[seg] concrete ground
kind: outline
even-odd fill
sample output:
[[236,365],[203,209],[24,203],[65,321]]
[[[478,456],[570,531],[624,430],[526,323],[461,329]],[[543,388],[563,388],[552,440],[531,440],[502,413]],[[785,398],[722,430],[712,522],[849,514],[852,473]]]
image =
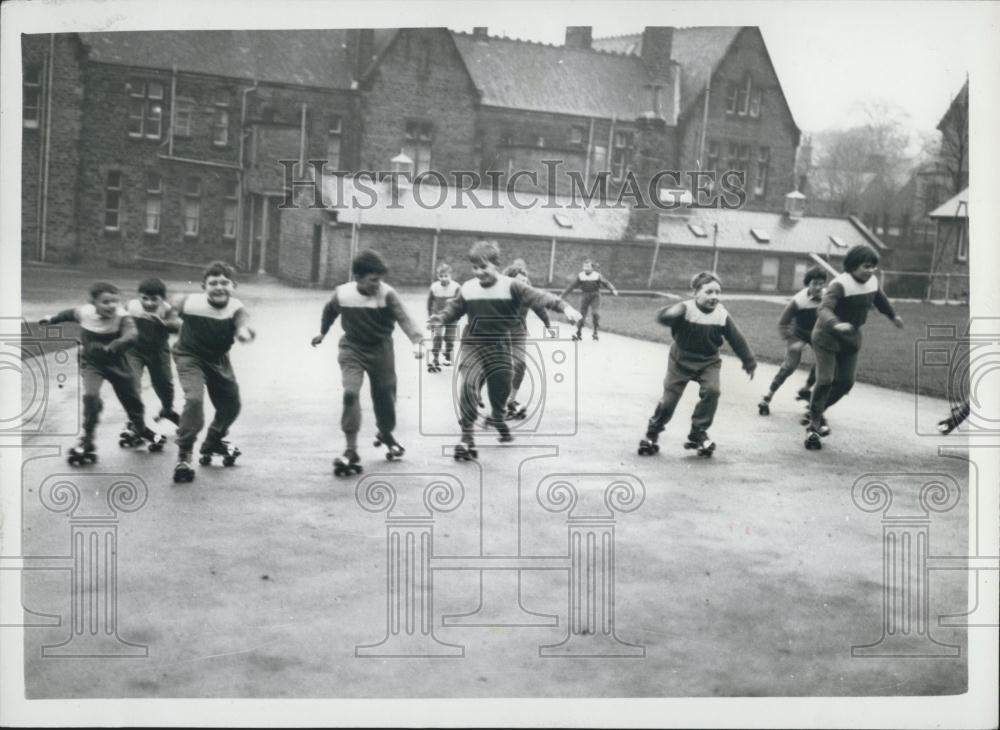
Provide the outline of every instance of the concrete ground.
[[[230,437],[245,453],[234,468],[200,467],[192,485],[173,485],[174,446],[161,455],[118,448],[116,441],[124,416],[106,386],[97,466],[71,472],[64,459],[73,438],[31,437],[23,471],[23,545],[26,555],[66,555],[70,548],[70,517],[43,509],[37,493],[61,473],[97,501],[120,474],[149,487],[146,503],[117,521],[117,631],[122,640],[148,646],[148,657],[124,659],[42,657],[41,648],[69,637],[71,588],[67,571],[24,572],[24,607],[63,617],[61,626],[25,630],[25,678],[28,698],[209,697],[541,697],[814,696],[959,694],[966,688],[965,631],[938,627],[938,615],[962,612],[967,604],[965,573],[934,571],[927,604],[934,640],[961,647],[961,656],[949,658],[852,657],[851,646],[876,643],[883,632],[883,514],[862,511],[852,500],[852,484],[865,473],[878,473],[896,491],[890,514],[917,512],[918,474],[943,474],[962,488],[958,506],[930,518],[931,554],[967,554],[968,479],[965,461],[938,457],[937,446],[959,440],[916,435],[914,413],[924,429],[948,410],[945,401],[915,401],[911,395],[860,385],[829,414],[833,431],[821,452],[804,451],[794,391],[805,374],[796,375],[776,397],[770,418],[757,416],[756,403],[776,369],[762,364],[753,383],[728,356],[723,363],[721,404],[711,433],[719,446],[714,458],[705,460],[682,448],[696,389],[689,388],[654,457],[638,457],[635,447],[660,392],[668,348],[609,334],[573,345],[563,324],[560,343],[544,342],[532,353],[549,368],[532,381],[546,402],[530,423],[549,436],[520,432],[514,444],[496,448],[494,435],[480,434],[480,464],[456,463],[446,453],[454,442],[451,370],[428,376],[397,329],[398,438],[407,448],[405,460],[389,464],[370,443],[374,428],[370,400],[363,396],[362,477],[334,479],[329,462],[342,448],[336,338],[310,348],[327,293],[260,282],[239,288],[259,335],[253,344],[233,347],[233,360],[243,394],[243,411]],[[435,566],[433,587],[432,626],[439,643],[464,647],[464,656],[424,658],[357,657],[357,646],[381,643],[386,634],[387,514],[361,509],[354,486],[376,472],[399,492],[392,516],[426,514],[418,492],[431,481],[462,486],[463,499],[453,511],[438,513],[433,529]],[[614,629],[621,642],[645,648],[629,658],[540,656],[539,646],[559,644],[568,633],[567,513],[542,510],[535,491],[555,473],[581,492],[574,517],[602,513],[600,491],[614,480],[643,485],[646,498],[634,511],[614,515]],[[44,274],[25,283],[25,317],[32,318],[74,301],[75,292],[46,290]],[[479,555],[517,555],[557,569],[522,571],[519,609],[514,571],[474,571]],[[45,417],[70,430],[78,411],[71,387],[52,391]],[[503,618],[478,621],[488,626],[442,625],[442,616],[476,611],[482,589],[484,611],[501,606]],[[404,295],[410,310],[422,321],[423,292]],[[150,409],[155,400],[147,381],[143,394]]]

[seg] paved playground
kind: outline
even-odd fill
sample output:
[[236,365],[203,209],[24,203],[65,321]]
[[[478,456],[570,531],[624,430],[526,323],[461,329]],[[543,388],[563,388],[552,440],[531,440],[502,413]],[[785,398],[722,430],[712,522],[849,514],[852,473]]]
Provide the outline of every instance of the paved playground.
[[[721,405],[711,434],[719,449],[707,460],[681,448],[697,391],[690,386],[654,457],[638,457],[635,447],[660,393],[668,347],[614,335],[573,344],[563,323],[558,342],[542,341],[530,377],[540,406],[511,445],[498,446],[490,433],[479,434],[480,463],[456,463],[447,455],[455,442],[451,369],[428,376],[397,329],[398,439],[408,449],[404,461],[389,463],[371,443],[375,423],[366,393],[361,443],[364,475],[335,480],[329,462],[343,448],[335,338],[310,348],[328,293],[257,281],[236,290],[250,311],[258,340],[232,350],[244,408],[229,438],[244,451],[235,468],[201,467],[190,486],[171,483],[175,447],[157,455],[117,447],[124,416],[106,385],[97,466],[71,471],[64,460],[73,438],[28,438],[23,471],[23,549],[26,555],[60,556],[70,553],[71,515],[44,508],[37,493],[65,473],[89,499],[121,480],[144,484],[149,494],[137,510],[117,514],[117,632],[142,657],[112,658],[42,656],[42,647],[63,643],[72,632],[70,571],[24,571],[24,606],[35,613],[61,615],[61,625],[25,629],[25,680],[28,698],[211,697],[552,697],[817,696],[958,694],[966,690],[966,631],[938,626],[937,616],[965,610],[967,577],[959,571],[935,571],[926,594],[933,641],[958,647],[961,655],[923,658],[852,656],[852,646],[877,643],[883,633],[883,513],[862,511],[852,498],[852,484],[873,472],[894,491],[893,512],[919,512],[920,473],[960,486],[958,505],[931,516],[929,551],[937,556],[966,554],[967,462],[938,456],[938,445],[963,441],[918,434],[948,410],[945,401],[926,401],[916,410],[913,395],[860,384],[828,414],[833,431],[821,452],[805,452],[794,394],[804,371],[778,392],[769,418],[758,417],[756,403],[777,367],[762,363],[752,383],[730,356],[723,360]],[[23,314],[29,320],[79,301],[77,290],[45,284],[49,273],[26,273]],[[424,561],[395,563],[386,536],[404,534],[434,536]],[[46,417],[70,429],[79,412],[71,388],[51,389]],[[568,536],[588,519],[606,539],[573,563]],[[427,628],[433,628],[422,657],[387,656]],[[394,631],[386,595],[389,588],[404,604],[397,643],[382,641]],[[423,320],[425,292],[407,291],[403,301]],[[389,513],[379,498],[382,481],[397,493]],[[578,502],[567,508],[559,483],[571,484]],[[484,563],[505,558],[508,569],[483,571]],[[445,487],[425,501],[422,489],[433,482]],[[593,625],[603,641],[570,630]],[[359,505],[355,489],[361,480],[369,501]],[[146,381],[143,396],[151,409],[155,398]],[[627,485],[605,500],[606,486]]]

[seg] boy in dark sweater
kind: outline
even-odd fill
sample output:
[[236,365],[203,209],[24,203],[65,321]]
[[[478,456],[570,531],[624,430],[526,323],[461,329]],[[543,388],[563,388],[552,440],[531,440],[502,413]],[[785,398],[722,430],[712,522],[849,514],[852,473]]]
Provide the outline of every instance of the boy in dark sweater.
[[[513,368],[511,389],[506,406],[506,419],[524,419],[527,414],[526,407],[522,407],[516,399],[526,371],[527,347],[527,313],[530,308],[541,321],[546,330],[550,329],[551,323],[546,309],[538,303],[533,307],[523,302],[518,311],[520,326],[513,328],[510,333]],[[526,263],[521,259],[515,259],[504,272],[505,276],[531,286],[531,282],[527,272]]]
[[[452,269],[448,263],[442,263],[437,268],[437,280],[432,283],[428,294],[427,307],[427,313],[428,317],[440,312],[458,293],[459,284],[451,279]],[[447,366],[452,366],[452,356],[457,330],[457,325],[447,325],[433,328],[432,358],[428,361],[428,371],[437,373],[440,369],[438,357],[444,343],[443,364]]]
[[756,368],[755,359],[745,339],[723,305],[719,303],[721,284],[717,275],[702,271],[691,279],[694,298],[661,309],[657,315],[657,322],[671,328],[673,343],[670,348],[664,391],[648,424],[646,438],[640,441],[639,455],[647,455],[658,452],[658,437],[671,418],[688,382],[695,381],[700,385],[699,400],[693,412],[691,428],[685,448],[697,449],[700,455],[710,456],[716,447],[706,432],[713,422],[720,395],[719,378],[721,367],[720,349],[724,340],[728,342],[742,362],[743,369],[752,379]]
[[810,403],[805,445],[807,449],[821,449],[821,432],[825,423],[825,411],[847,394],[854,385],[857,361],[862,339],[860,329],[866,321],[869,309],[874,306],[900,329],[904,326],[901,318],[897,316],[889,300],[880,289],[878,280],[874,273],[880,260],[879,254],[870,246],[861,244],[851,248],[844,258],[844,272],[833,278],[827,287],[821,301],[811,339],[816,359],[817,379]]
[[223,262],[215,261],[204,270],[201,293],[172,297],[171,305],[182,320],[180,334],[173,347],[174,362],[185,399],[176,438],[180,453],[173,477],[175,482],[191,482],[195,475],[190,461],[194,444],[204,424],[204,394],[206,390],[216,411],[200,450],[200,464],[209,465],[213,455],[221,455],[225,466],[232,466],[241,451],[223,439],[239,414],[241,407],[239,387],[228,354],[234,342],[249,343],[256,335],[248,325],[249,315],[241,302],[232,295],[236,285],[233,269]]
[[334,460],[334,472],[337,476],[362,472],[356,443],[361,421],[359,397],[364,375],[368,374],[377,430],[375,445],[385,444],[389,450],[387,456],[391,459],[400,458],[405,451],[392,435],[396,425],[395,401],[397,384],[392,334],[397,321],[413,344],[415,357],[420,358],[423,333],[413,322],[395,290],[381,279],[389,269],[376,251],[366,250],[359,253],[352,262],[352,271],[355,280],[338,286],[322,313],[320,334],[313,338],[311,344],[315,347],[322,342],[336,319],[340,317],[344,334],[339,343],[338,362],[342,371],[343,403],[341,426],[346,438],[346,448],[343,455]]
[[519,313],[523,305],[533,308],[540,307],[563,312],[573,324],[582,318],[577,311],[559,298],[504,275],[498,270],[500,255],[498,244],[491,241],[477,241],[470,250],[469,257],[475,278],[464,283],[458,295],[442,311],[428,319],[431,325],[448,324],[467,314],[468,324],[463,334],[460,352],[459,373],[461,379],[459,419],[462,434],[460,443],[455,447],[455,459],[462,460],[477,457],[472,429],[477,415],[478,395],[485,383],[489,395],[491,414],[487,422],[499,432],[501,443],[512,440],[504,415],[512,381],[513,371],[510,332],[522,324]]
[[615,296],[619,295],[616,289],[602,274],[595,270],[596,266],[590,258],[583,262],[582,269],[577,275],[571,284],[561,293],[560,298],[564,298],[572,291],[578,287],[581,291],[581,303],[580,307],[581,317],[577,327],[577,331],[572,339],[577,340],[582,339],[582,331],[587,313],[591,312],[593,327],[593,340],[599,340],[598,331],[600,316],[601,287],[608,289]]
[[104,407],[99,393],[105,379],[111,384],[137,436],[149,441],[151,445],[158,443],[156,435],[144,423],[144,409],[137,383],[124,358],[125,351],[134,344],[138,336],[134,321],[121,306],[119,290],[112,283],[96,282],[89,288],[90,303],[63,311],[39,321],[41,325],[75,322],[80,325],[80,369],[83,386],[83,433],[78,446],[70,450],[69,463],[75,465],[97,462],[94,436],[100,413]]
[[[779,331],[786,343],[785,357],[783,362],[758,406],[760,415],[769,415],[769,404],[776,392],[791,374],[798,368],[805,347],[811,345],[811,333],[815,324],[817,310],[822,297],[823,288],[827,280],[826,270],[817,265],[810,268],[806,273],[804,279],[805,287],[795,294],[781,314],[778,324]],[[799,391],[799,397],[805,399],[809,393],[809,385]]]
[[167,302],[165,285],[159,278],[149,277],[138,284],[139,297],[128,302],[126,310],[135,322],[138,333],[138,337],[134,347],[126,352],[126,360],[134,375],[136,383],[140,388],[143,370],[148,369],[152,386],[161,404],[158,416],[179,425],[180,417],[173,408],[174,390],[170,352],[168,341],[170,335],[179,333],[182,324],[177,314]]

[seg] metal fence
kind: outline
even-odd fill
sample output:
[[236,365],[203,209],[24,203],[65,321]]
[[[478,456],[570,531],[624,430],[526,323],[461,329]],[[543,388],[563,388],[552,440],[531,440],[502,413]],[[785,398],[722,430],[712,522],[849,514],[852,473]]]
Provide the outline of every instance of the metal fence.
[[962,303],[969,302],[969,275],[957,273],[935,273],[908,271],[883,270],[881,274],[883,290],[889,298],[929,300]]

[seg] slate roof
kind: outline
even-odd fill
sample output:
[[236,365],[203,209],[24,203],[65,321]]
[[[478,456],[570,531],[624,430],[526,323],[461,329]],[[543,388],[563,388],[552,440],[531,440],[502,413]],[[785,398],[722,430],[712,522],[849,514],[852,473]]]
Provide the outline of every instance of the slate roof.
[[[351,205],[354,190],[350,178],[344,178],[340,183],[343,187],[339,199],[345,203],[342,208],[332,208],[338,198],[335,186],[338,182],[334,177],[325,179],[324,204],[338,212],[338,222],[423,229],[477,232],[483,235],[506,234],[564,240],[622,240],[628,227],[630,212],[629,208],[601,208],[596,206],[569,208],[569,200],[555,198],[558,208],[542,208],[549,198],[518,191],[516,201],[521,207],[534,203],[531,209],[518,209],[502,191],[497,196],[502,207],[477,209],[467,196],[463,198],[464,208],[455,207],[456,193],[455,188],[444,188],[428,183],[422,184],[419,195],[425,206],[431,206],[439,200],[442,189],[446,192],[444,205],[436,208],[417,205],[412,189],[401,191],[398,197],[398,207],[388,207],[392,200],[385,183],[373,186],[378,190],[374,206],[366,209]],[[370,193],[362,191],[356,194],[358,204],[368,206],[372,197]],[[477,199],[485,203],[491,202],[489,191],[476,191]],[[567,228],[556,221],[555,214],[562,216]]]
[[[718,223],[719,229],[717,242],[720,249],[735,250],[750,250],[762,253],[828,254],[843,256],[849,247],[859,244],[868,244],[884,250],[884,245],[856,219],[806,216],[794,221],[779,213],[739,210],[704,209],[693,211],[690,216],[674,215],[661,215],[657,236],[661,244],[695,246],[712,249],[713,243],[713,224]],[[758,229],[766,232],[770,239],[767,243],[759,243],[750,230]],[[697,237],[688,224],[700,225],[708,236]],[[837,236],[847,246],[842,248],[832,244],[830,236]]]
[[[706,82],[726,54],[742,27],[738,26],[706,26],[702,27],[675,28],[671,48],[671,58],[681,65],[681,114],[688,110],[705,86]],[[642,49],[642,33],[596,39],[592,42],[593,48],[612,52],[640,56]]]
[[969,188],[966,188],[957,194],[928,214],[932,218],[961,219],[966,219],[969,217],[968,206],[968,194]]
[[[352,80],[352,65],[347,46],[348,30],[208,30],[204,31],[134,31],[78,34],[82,42],[89,47],[90,57],[93,61],[170,70],[175,63],[179,71],[195,72],[230,77],[340,89],[350,89]],[[384,35],[376,34],[376,52],[380,42],[387,42]]]
[[[653,83],[649,70],[639,57],[495,37],[482,41],[469,34],[453,32],[453,38],[475,84],[482,92],[482,103],[486,105],[544,112],[553,112],[607,118],[612,117],[634,119],[652,110],[652,92],[649,85]],[[672,119],[672,87],[660,91],[661,113],[664,118]]]

